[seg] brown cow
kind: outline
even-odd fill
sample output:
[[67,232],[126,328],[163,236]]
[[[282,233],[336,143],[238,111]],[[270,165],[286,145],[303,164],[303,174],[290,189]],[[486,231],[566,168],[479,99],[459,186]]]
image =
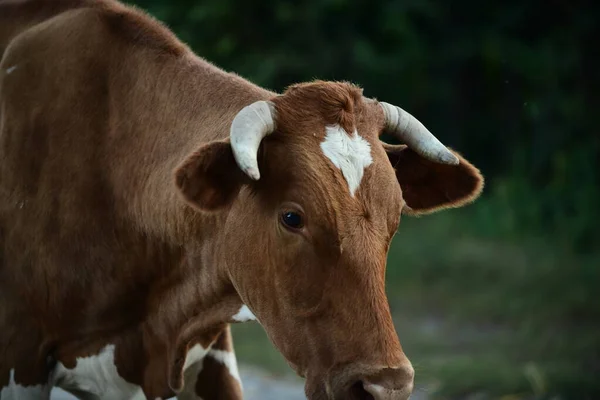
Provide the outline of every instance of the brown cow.
[[[467,204],[479,196],[484,181],[476,167],[446,148],[416,119],[396,106],[364,97],[360,88],[347,83],[319,81],[294,85],[281,94],[265,90],[196,56],[161,24],[141,12],[110,0],[0,1],[0,238],[0,399],[46,399],[52,385],[59,385],[86,398],[104,399],[177,398],[241,398],[228,324],[256,316],[272,341],[299,375],[305,377],[308,399],[408,399],[413,387],[413,369],[401,347],[390,316],[384,285],[387,251],[402,214],[417,215]],[[407,145],[391,146],[378,140],[383,131],[396,136]]]

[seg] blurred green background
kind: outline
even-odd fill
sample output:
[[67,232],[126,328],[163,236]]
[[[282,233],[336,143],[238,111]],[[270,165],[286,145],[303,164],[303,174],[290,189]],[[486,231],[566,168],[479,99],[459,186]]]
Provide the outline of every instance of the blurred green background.
[[[388,294],[400,338],[417,371],[417,385],[424,386],[434,398],[563,399],[600,399],[600,145],[597,120],[600,103],[600,3],[580,1],[502,0],[480,1],[404,0],[241,1],[225,0],[139,0],[134,3],[163,21],[200,55],[263,86],[280,91],[290,84],[315,78],[352,81],[365,88],[365,95],[402,106],[421,120],[446,144],[457,149],[482,170],[488,182],[482,198],[472,206],[416,219],[404,218],[388,259]],[[278,374],[293,373],[256,323],[235,326],[236,349],[242,363],[258,363]]]

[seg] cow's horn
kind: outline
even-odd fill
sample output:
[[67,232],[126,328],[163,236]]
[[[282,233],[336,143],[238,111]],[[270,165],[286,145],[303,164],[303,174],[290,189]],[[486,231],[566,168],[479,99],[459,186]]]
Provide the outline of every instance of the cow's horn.
[[273,132],[275,127],[274,120],[274,107],[273,103],[266,101],[257,101],[241,109],[232,121],[230,132],[230,139],[234,157],[240,169],[252,179],[259,180],[260,176],[257,159],[258,150],[262,139],[267,135]]
[[459,163],[459,159],[449,150],[419,121],[413,116],[399,107],[384,102],[380,102],[384,112],[386,121],[386,127],[389,133],[393,134],[397,138],[402,141],[410,148],[422,156],[434,162],[445,164],[456,165]]

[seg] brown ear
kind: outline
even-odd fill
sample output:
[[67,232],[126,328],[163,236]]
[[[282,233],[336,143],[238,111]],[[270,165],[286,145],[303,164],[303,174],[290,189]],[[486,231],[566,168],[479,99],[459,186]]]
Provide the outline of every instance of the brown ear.
[[451,150],[460,160],[459,165],[448,165],[435,163],[424,158],[405,146],[400,144],[395,146],[383,143],[383,146],[394,169],[406,203],[403,213],[410,215],[424,215],[448,208],[456,208],[461,207],[477,199],[481,193],[484,185],[484,179],[479,170],[457,153]]
[[231,148],[229,141],[214,141],[203,146],[187,158],[175,171],[175,177],[176,185],[184,199],[193,206],[204,211],[214,211],[229,205],[237,195],[242,185],[247,179],[236,163]]

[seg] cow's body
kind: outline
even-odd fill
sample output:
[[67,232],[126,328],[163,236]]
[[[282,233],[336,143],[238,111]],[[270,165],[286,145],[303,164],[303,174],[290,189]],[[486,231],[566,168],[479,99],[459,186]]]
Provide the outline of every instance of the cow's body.
[[[207,297],[194,294],[203,289],[188,281],[170,288],[164,280],[179,280],[195,255],[186,253],[177,241],[189,234],[182,229],[189,215],[183,203],[159,193],[172,182],[172,172],[188,150],[210,139],[228,136],[227,113],[231,117],[248,102],[268,94],[191,56],[183,46],[158,29],[130,11],[97,7],[67,11],[14,37],[3,57],[0,93],[2,104],[1,174],[2,242],[0,330],[0,387],[6,386],[10,369],[23,387],[43,382],[56,363],[56,381],[67,389],[74,389],[76,366],[104,363],[111,354],[125,383],[113,386],[124,391],[119,397],[109,390],[103,398],[135,398],[139,384],[150,398],[172,396],[165,371],[170,359],[199,343],[207,350],[219,334],[228,335],[227,325],[213,326],[238,312],[243,303],[235,296],[214,308],[197,303]],[[224,114],[217,116],[209,100],[225,85],[248,87],[246,97],[232,97]],[[156,49],[148,50],[134,42],[135,32],[121,32],[137,21],[160,39]],[[94,393],[115,377],[101,377],[98,371],[111,371],[91,366],[82,373],[100,376],[99,383],[90,384]],[[163,213],[171,213],[170,225],[141,226]],[[198,224],[210,238],[210,226],[219,224],[219,218],[208,218]],[[194,318],[202,307],[210,331],[205,331]],[[197,99],[190,98],[190,87],[214,81],[214,85],[199,88]],[[208,245],[201,264],[212,262]],[[143,155],[143,165],[131,158],[133,154]],[[141,75],[157,78],[140,82],[134,78]],[[186,334],[186,338],[174,348],[174,339]],[[182,58],[177,63],[166,60],[171,56]],[[202,271],[192,279],[202,282]],[[168,240],[164,240],[164,231],[170,231]],[[194,361],[202,367],[202,357]]]
[[[292,88],[283,97],[219,69],[196,56],[161,25],[141,13],[109,1],[0,2],[0,243],[0,377],[1,399],[45,399],[53,383],[79,394],[107,398],[166,398],[176,393],[181,399],[236,399],[242,397],[228,324],[255,313],[275,344],[299,373],[307,378],[307,395],[312,399],[347,398],[405,399],[412,387],[412,367],[400,349],[382,288],[387,247],[397,227],[400,213],[415,214],[466,203],[479,195],[482,180],[476,169],[459,156],[445,155],[460,166],[434,165],[404,148],[381,147],[376,137],[385,124],[399,131],[400,123],[392,109],[363,99],[359,90],[347,84],[318,83]],[[249,151],[255,139],[233,137],[235,125],[251,131],[257,122],[264,123],[263,135],[274,130],[273,110],[279,133],[302,129],[304,135],[275,134],[263,153]],[[271,226],[271,207],[288,198],[297,199],[284,210],[286,229],[278,227],[277,212]],[[288,226],[301,214],[321,214],[309,228]],[[431,183],[425,197],[411,185],[417,178]],[[395,173],[388,159],[398,168],[406,163],[405,174]],[[347,303],[350,290],[357,304]],[[373,341],[362,336],[377,333]]]

